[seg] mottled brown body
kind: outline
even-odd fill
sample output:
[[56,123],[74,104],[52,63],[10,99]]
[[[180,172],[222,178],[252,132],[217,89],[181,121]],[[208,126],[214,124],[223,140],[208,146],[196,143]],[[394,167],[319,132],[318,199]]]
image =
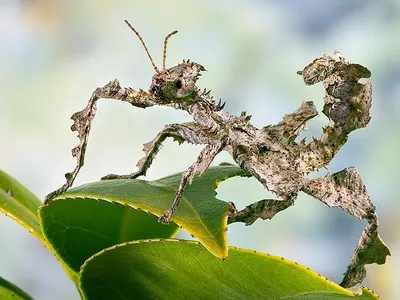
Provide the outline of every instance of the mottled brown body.
[[318,199],[330,207],[340,207],[359,219],[367,219],[369,223],[363,233],[341,285],[348,287],[362,281],[365,276],[365,263],[384,263],[389,251],[378,235],[378,220],[373,206],[358,171],[354,168],[349,168],[337,173],[309,181],[306,175],[314,170],[327,166],[337,152],[344,144],[352,131],[366,126],[370,119],[369,111],[371,104],[371,80],[364,84],[358,82],[360,78],[369,78],[371,74],[365,67],[348,62],[338,51],[315,60],[300,73],[307,85],[323,82],[326,91],[323,112],[329,120],[319,139],[313,138],[310,142],[296,141],[299,133],[307,127],[307,122],[318,114],[313,102],[303,102],[297,111],[285,116],[280,123],[260,128],[254,127],[250,122],[250,117],[244,112],[239,116],[234,116],[223,110],[224,105],[215,102],[209,92],[198,89],[196,83],[204,67],[194,62],[186,61],[174,67],[160,72],[157,68],[148,92],[141,90],[137,91],[130,88],[121,88],[116,80],[95,91],[85,109],[73,115],[74,124],[71,129],[79,132],[80,144],[73,149],[73,156],[77,157],[78,162],[74,171],[65,175],[68,183],[46,197],[46,203],[55,196],[67,190],[72,184],[84,162],[87,139],[96,110],[96,101],[101,98],[120,100],[142,108],[158,105],[166,106],[187,111],[193,118],[193,122],[167,125],[153,140],[144,145],[145,156],[138,162],[138,171],[125,175],[110,174],[102,178],[103,180],[136,178],[146,173],[165,139],[171,137],[180,142],[205,145],[195,162],[184,172],[173,205],[159,218],[160,222],[168,223],[170,216],[178,209],[185,187],[190,184],[196,174],[201,174],[206,171],[216,155],[223,150],[228,151],[239,166],[257,179],[269,190],[274,192],[278,199],[266,199],[250,205],[238,212],[232,202],[228,223],[243,222],[249,225],[259,218],[270,219],[277,213],[291,206],[294,202],[300,190]]

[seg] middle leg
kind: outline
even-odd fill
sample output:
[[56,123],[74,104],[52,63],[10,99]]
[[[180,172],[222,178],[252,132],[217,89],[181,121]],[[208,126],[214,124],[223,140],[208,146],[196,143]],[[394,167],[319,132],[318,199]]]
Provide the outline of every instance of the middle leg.
[[171,137],[181,143],[185,141],[194,144],[205,144],[209,143],[210,137],[203,134],[196,129],[199,125],[194,122],[187,122],[189,123],[167,125],[162,131],[158,133],[156,137],[151,141],[145,144],[143,150],[145,152],[145,156],[138,161],[137,165],[138,169],[136,172],[124,175],[110,174],[105,176],[101,178],[102,180],[123,179],[134,179],[145,174],[161,147],[163,142],[169,137]]
[[185,189],[188,184],[191,184],[193,179],[196,174],[203,174],[208,168],[211,163],[215,157],[226,145],[222,143],[218,143],[216,144],[208,145],[202,150],[195,163],[192,164],[182,175],[180,184],[173,203],[171,207],[163,213],[163,214],[159,219],[160,223],[169,224],[169,218],[174,214],[178,207],[180,203]]

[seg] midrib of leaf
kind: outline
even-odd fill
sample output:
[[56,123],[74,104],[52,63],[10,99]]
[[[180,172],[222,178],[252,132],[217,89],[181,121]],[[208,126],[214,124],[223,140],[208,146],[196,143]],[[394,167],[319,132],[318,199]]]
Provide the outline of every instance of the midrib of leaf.
[[127,225],[126,225],[129,220],[128,218],[128,214],[126,210],[124,210],[123,215],[121,219],[120,225],[121,224],[118,238],[119,240],[120,241],[125,240],[127,235]]

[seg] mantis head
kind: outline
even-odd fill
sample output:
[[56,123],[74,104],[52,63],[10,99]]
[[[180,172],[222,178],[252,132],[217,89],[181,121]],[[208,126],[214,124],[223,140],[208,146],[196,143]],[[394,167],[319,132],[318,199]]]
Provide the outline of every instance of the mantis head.
[[166,52],[168,39],[178,31],[174,31],[167,36],[164,41],[163,64],[163,68],[161,72],[155,64],[143,40],[140,35],[132,26],[129,22],[125,20],[125,23],[133,30],[140,40],[149,58],[156,73],[153,77],[149,90],[150,95],[152,95],[155,101],[160,102],[160,104],[167,104],[171,103],[184,104],[188,105],[196,102],[196,93],[197,91],[196,82],[201,75],[200,72],[205,70],[204,66],[188,60],[171,68],[166,69]]

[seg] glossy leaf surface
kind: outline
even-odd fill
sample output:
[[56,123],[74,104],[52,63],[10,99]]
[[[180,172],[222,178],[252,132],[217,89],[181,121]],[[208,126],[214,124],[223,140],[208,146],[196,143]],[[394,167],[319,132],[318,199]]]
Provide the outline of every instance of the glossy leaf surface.
[[177,240],[144,240],[119,245],[105,250],[90,258],[83,266],[80,275],[80,287],[83,294],[87,299],[225,299],[297,299],[331,300],[346,299],[378,299],[376,295],[366,292],[361,296],[355,298],[353,292],[345,289],[303,266],[276,256],[268,255],[247,250],[230,247],[228,258],[224,262],[212,255],[197,242]]

